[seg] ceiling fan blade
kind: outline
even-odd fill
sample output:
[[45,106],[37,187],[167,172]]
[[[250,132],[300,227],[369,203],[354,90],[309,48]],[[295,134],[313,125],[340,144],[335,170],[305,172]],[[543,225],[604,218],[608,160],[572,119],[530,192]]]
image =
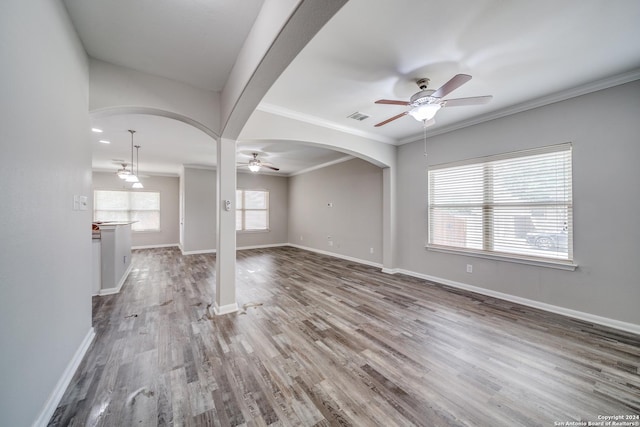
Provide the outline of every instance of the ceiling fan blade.
[[397,105],[401,105],[406,106],[410,104],[410,103],[406,101],[392,100],[383,99],[375,101],[376,104],[384,104]]
[[461,86],[470,80],[471,80],[472,76],[464,74],[457,74],[446,83],[434,92],[431,96],[435,98],[442,98],[453,91]]
[[381,122],[373,126],[375,127],[379,127],[384,125],[399,118],[404,116],[408,114],[408,110],[404,112],[399,114]]
[[279,171],[280,169],[276,167],[262,163],[261,166],[275,171]]
[[445,107],[456,106],[479,105],[486,104],[492,100],[493,96],[489,95],[487,96],[482,96],[463,98],[451,99],[443,101]]

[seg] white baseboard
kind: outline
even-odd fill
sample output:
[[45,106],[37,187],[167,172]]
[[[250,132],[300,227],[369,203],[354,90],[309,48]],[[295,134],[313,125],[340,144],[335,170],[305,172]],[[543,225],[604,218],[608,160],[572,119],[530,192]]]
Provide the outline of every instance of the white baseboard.
[[179,247],[181,246],[177,243],[174,243],[170,244],[164,244],[150,245],[132,246],[131,250],[142,249],[149,249],[162,248],[175,247]]
[[130,263],[127,269],[121,278],[117,286],[112,288],[101,289],[98,293],[99,296],[102,296],[115,294],[119,293],[129,274],[134,264]]
[[182,255],[188,255],[205,254],[216,253],[216,249],[194,250],[196,251],[185,251],[180,248],[181,250]]
[[237,303],[229,304],[221,306],[218,306],[217,303],[214,303],[214,314],[217,315],[222,315],[231,313],[236,312],[238,311],[238,307]]
[[236,247],[237,250],[256,249],[269,248],[279,247],[290,246],[290,244],[286,243],[281,243],[277,244],[273,244],[255,245]]
[[394,269],[396,273],[399,273],[411,276],[457,288],[527,306],[581,320],[640,335],[640,325],[620,321],[575,310],[549,304],[508,294],[479,287],[438,277],[428,275],[401,269]]
[[392,274],[402,274],[423,279],[453,287],[504,300],[558,314],[592,323],[640,335],[640,325],[624,322],[571,309],[516,296],[442,278],[397,268],[383,268],[381,264],[371,262],[316,249],[289,243],[288,246],[310,251],[368,265],[381,268],[383,273]]
[[64,371],[38,417],[32,425],[34,427],[46,427],[59,404],[77,369],[90,346],[95,336],[95,329],[91,327]]
[[382,268],[382,264],[366,260],[364,260],[344,255],[326,251],[313,248],[290,243],[288,243],[287,246],[295,247],[296,248],[313,252],[334,257],[362,264],[379,268]]
[[[287,243],[282,243],[278,244],[253,245],[247,246],[237,247],[236,250],[254,249],[267,248],[287,246],[290,245]],[[217,253],[216,249],[211,249],[191,251],[185,251],[178,245],[174,245],[179,247],[183,255],[205,254],[210,253]]]

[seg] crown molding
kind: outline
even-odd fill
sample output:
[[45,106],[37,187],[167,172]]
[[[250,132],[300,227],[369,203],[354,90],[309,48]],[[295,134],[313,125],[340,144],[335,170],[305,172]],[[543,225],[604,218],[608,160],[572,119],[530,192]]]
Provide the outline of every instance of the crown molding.
[[277,115],[299,121],[342,132],[392,145],[397,145],[398,141],[396,139],[387,137],[373,133],[364,131],[343,125],[327,120],[306,114],[294,111],[286,108],[263,102],[258,105],[257,110]]
[[182,164],[182,169],[188,168],[191,169],[196,169],[211,170],[215,171],[216,170],[216,166],[197,164]]
[[[179,173],[163,172],[152,172],[140,171],[140,176],[157,177],[179,177]],[[115,175],[115,169],[97,168],[92,168],[92,172],[101,173],[110,173]]]
[[[636,69],[631,71],[592,82],[569,89],[544,96],[499,110],[494,112],[475,117],[471,119],[455,123],[429,132],[430,137],[436,136],[488,121],[504,117],[573,98],[627,83],[640,79],[640,69]],[[405,144],[418,141],[422,141],[424,135],[420,134],[408,137],[399,141],[399,145]]]
[[348,155],[338,159],[325,163],[318,165],[305,169],[295,172],[293,172],[287,175],[289,177],[304,174],[316,170],[320,169],[337,164],[354,159],[355,157]]

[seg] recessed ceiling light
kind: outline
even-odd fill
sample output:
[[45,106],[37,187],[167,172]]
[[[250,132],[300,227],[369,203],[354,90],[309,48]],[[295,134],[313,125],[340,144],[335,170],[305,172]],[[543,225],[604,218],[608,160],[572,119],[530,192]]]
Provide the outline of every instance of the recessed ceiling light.
[[110,141],[106,140],[99,140],[100,143],[106,144],[110,144]]
[[98,128],[92,128],[92,130],[91,128],[92,132],[98,133],[102,133],[104,131]]

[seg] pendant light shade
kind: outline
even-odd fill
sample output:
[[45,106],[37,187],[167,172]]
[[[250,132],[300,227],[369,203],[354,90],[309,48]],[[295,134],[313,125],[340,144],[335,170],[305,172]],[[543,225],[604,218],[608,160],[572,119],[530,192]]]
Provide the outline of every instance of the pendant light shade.
[[135,183],[131,186],[133,187],[131,188],[140,189],[144,188],[143,184],[140,182],[138,177],[139,173],[139,148],[141,148],[141,146],[139,145],[135,145],[136,151],[136,176],[135,174],[136,179]]

